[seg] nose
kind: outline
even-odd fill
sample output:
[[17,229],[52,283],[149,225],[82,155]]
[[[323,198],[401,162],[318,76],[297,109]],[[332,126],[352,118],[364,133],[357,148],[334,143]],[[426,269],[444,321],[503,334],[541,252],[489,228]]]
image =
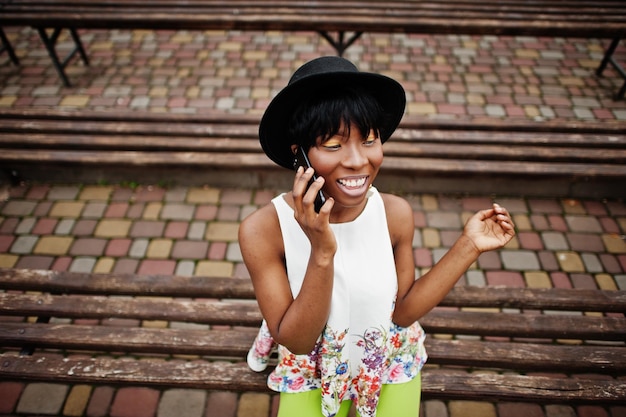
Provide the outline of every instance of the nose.
[[346,153],[343,162],[344,166],[354,169],[360,168],[368,163],[368,159],[366,155],[365,150],[360,141],[358,143],[354,143],[352,140],[346,148]]

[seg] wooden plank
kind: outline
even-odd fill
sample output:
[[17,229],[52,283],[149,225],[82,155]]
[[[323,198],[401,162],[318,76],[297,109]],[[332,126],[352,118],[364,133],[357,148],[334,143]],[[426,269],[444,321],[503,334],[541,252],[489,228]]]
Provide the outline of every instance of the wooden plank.
[[[250,280],[246,278],[216,277],[195,277],[160,275],[122,274],[95,274],[47,270],[0,268],[0,288],[25,291],[41,291],[61,294],[66,293],[112,295],[158,295],[174,297],[255,299],[254,291]],[[491,307],[548,310],[606,312],[626,313],[626,291],[616,291],[552,288],[520,288],[499,286],[495,287],[458,286],[452,289],[440,305],[456,307]]]
[[[130,384],[134,385],[244,391],[268,391],[265,373],[254,373],[243,363],[208,362],[204,361],[168,361],[146,360],[141,361],[104,358],[70,358],[27,356],[19,357],[6,354],[0,356],[0,376],[3,380],[52,381],[64,383],[107,384]],[[456,370],[426,370],[422,374],[422,391],[424,398],[453,399],[484,398],[514,401],[564,403],[596,403],[601,404],[622,403],[626,397],[626,385],[619,380],[609,379],[569,379],[538,376],[467,373]]]
[[[0,323],[0,345],[18,347],[32,346],[38,349],[48,348],[68,350],[76,350],[180,355],[223,356],[244,359],[257,333],[257,328],[229,330],[164,329],[150,328],[75,325],[67,324],[12,323]],[[550,372],[579,373],[585,372],[614,374],[626,372],[625,347],[593,345],[568,345],[460,340],[442,340],[429,337],[426,341],[426,347],[429,357],[428,364],[450,365]]]
[[248,302],[174,299],[147,297],[132,298],[122,297],[63,296],[0,293],[0,314],[16,316],[29,316],[104,319],[115,317],[119,318],[145,320],[159,320],[231,325],[238,326],[259,326],[263,319],[255,302]]
[[[182,299],[140,298],[117,298],[85,296],[64,296],[0,293],[0,314],[16,316],[31,316],[102,319],[113,317],[143,320],[191,321],[199,323],[250,326],[257,326],[261,323],[262,317],[255,302],[202,301],[193,301]],[[626,321],[622,318],[573,315],[506,314],[469,311],[447,311],[433,310],[419,321],[428,333],[466,334],[489,336],[604,340],[615,340],[622,341],[626,330]]]
[[128,28],[254,30],[347,31],[425,33],[453,33],[507,35],[532,35],[586,37],[619,37],[624,34],[625,11],[614,3],[593,7],[587,2],[571,2],[565,3],[553,2],[542,7],[538,4],[516,4],[448,2],[394,2],[390,4],[371,2],[364,8],[360,2],[326,2],[304,3],[249,2],[200,4],[195,2],[186,4],[161,2],[148,6],[123,1],[99,3],[80,2],[58,3],[15,0],[5,5],[0,20],[0,24],[7,25],[27,24],[65,27],[69,25],[80,28]]
[[206,277],[159,275],[125,274],[96,274],[46,270],[0,268],[0,288],[25,291],[38,291],[62,294],[66,293],[81,294],[165,296],[174,297],[248,299],[254,299],[255,295],[250,279],[225,277]]

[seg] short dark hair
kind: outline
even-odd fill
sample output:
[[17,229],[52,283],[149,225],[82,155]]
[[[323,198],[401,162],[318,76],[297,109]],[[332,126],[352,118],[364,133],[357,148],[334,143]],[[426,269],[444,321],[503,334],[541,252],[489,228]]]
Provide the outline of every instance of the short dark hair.
[[343,124],[344,128],[349,129],[354,125],[365,139],[372,128],[378,135],[379,127],[384,126],[385,114],[382,108],[376,99],[364,89],[356,87],[343,87],[338,85],[333,88],[327,88],[311,96],[303,98],[303,102],[293,112],[289,121],[288,128],[291,143],[303,147],[307,150],[311,147],[316,145],[319,137],[323,142],[338,133]]

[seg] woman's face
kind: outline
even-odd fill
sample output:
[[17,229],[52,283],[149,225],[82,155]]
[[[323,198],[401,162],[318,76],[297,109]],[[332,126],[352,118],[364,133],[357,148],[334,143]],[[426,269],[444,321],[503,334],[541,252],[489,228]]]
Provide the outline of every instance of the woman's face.
[[370,130],[368,137],[363,137],[357,127],[353,126],[349,129],[342,125],[337,134],[311,148],[308,153],[308,157],[318,176],[322,176],[325,180],[323,191],[327,197],[332,197],[335,201],[335,208],[357,208],[362,209],[365,203],[368,190],[377,175],[383,160],[382,143],[377,132]]

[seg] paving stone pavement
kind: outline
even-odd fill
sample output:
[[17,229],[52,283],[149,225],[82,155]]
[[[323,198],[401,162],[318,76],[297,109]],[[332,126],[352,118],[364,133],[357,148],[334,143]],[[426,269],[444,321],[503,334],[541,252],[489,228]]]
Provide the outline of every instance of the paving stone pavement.
[[[28,184],[4,185],[0,189],[0,267],[37,268],[83,272],[153,273],[247,277],[237,242],[238,222],[283,189],[225,189],[179,185],[129,184]],[[333,51],[316,35],[311,33],[152,31],[80,31],[92,62],[88,68],[77,62],[67,68],[73,87],[63,88],[35,32],[26,28],[5,28],[22,64],[16,67],[0,54],[0,106],[21,109],[52,107],[73,110],[203,113],[207,112],[260,113],[301,62]],[[345,54],[362,69],[385,73],[399,80],[407,89],[409,117],[474,120],[494,119],[626,122],[626,102],[610,99],[622,81],[610,68],[601,79],[593,73],[608,41],[518,37],[366,35]],[[622,201],[504,196],[405,195],[414,208],[416,227],[414,247],[418,275],[429,268],[448,250],[469,214],[496,201],[510,209],[518,229],[517,238],[501,251],[483,254],[462,279],[463,285],[492,285],[618,289],[626,290],[626,204]],[[275,395],[172,389],[76,385],[0,381],[0,416],[167,417],[275,417],[279,400]],[[421,417],[626,417],[626,407],[423,400]],[[626,51],[620,47],[616,58],[626,62]],[[60,49],[70,46],[64,37]]]

